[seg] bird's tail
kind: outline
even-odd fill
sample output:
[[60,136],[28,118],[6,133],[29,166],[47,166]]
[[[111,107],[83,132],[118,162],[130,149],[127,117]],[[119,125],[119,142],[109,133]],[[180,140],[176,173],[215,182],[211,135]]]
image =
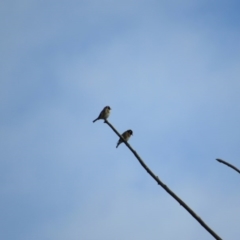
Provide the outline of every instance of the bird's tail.
[[97,117],[94,121],[93,119],[93,123],[97,121],[98,119]]
[[119,140],[117,144],[116,147],[117,149],[118,147],[119,146],[121,142]]

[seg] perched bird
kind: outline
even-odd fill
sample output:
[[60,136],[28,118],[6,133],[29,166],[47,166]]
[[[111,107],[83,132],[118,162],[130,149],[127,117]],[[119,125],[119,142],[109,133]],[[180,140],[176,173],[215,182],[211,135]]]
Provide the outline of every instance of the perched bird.
[[[122,136],[125,140],[126,141],[128,141],[131,136],[132,134],[133,136],[133,131],[132,130],[129,130],[125,131],[122,135]],[[116,149],[123,141],[123,140],[120,138],[117,144]]]
[[104,108],[99,115],[94,121],[93,119],[93,123],[98,120],[102,119],[105,120],[109,117],[111,108],[108,106],[104,107]]

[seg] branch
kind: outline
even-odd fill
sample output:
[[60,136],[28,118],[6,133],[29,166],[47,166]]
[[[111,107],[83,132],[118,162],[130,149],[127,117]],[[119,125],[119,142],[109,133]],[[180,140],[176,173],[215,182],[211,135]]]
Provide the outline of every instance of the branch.
[[233,169],[239,173],[240,173],[240,170],[234,166],[227,162],[220,159],[216,159],[217,161],[224,164]]
[[204,221],[198,216],[197,216],[195,212],[173,192],[154,174],[148,167],[140,157],[135,150],[131,147],[129,143],[124,140],[123,138],[111,124],[106,120],[105,119],[105,123],[119,136],[130,150],[135,156],[138,160],[139,162],[152,178],[169,194],[181,205],[200,223],[214,238],[218,240],[222,240]]

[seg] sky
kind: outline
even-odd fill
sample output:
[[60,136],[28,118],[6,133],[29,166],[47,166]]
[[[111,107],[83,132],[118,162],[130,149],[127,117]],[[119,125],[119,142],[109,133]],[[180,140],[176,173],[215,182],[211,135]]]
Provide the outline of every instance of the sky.
[[240,30],[240,2],[235,0],[208,1],[204,0],[159,0],[86,0],[45,0],[41,1],[29,0],[3,0],[0,4],[0,117],[0,239],[9,240],[128,240],[162,239],[207,240],[214,239],[198,222],[149,176],[126,146],[122,144],[116,149],[118,137],[103,121],[92,122],[107,104],[112,110],[108,121],[121,133],[128,129],[134,130],[129,142],[152,171],[176,194],[195,211],[198,216],[223,239],[238,239],[240,234],[239,224],[240,220],[240,177],[238,173],[214,159],[220,158],[240,168]]

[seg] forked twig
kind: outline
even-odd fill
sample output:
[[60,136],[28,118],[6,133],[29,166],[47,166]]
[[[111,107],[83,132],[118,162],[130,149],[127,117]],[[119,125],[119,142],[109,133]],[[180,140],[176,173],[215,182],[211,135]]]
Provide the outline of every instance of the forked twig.
[[156,182],[169,194],[181,205],[200,223],[214,238],[218,240],[222,240],[204,221],[183,201],[173,192],[159,179],[159,177],[154,174],[148,167],[140,157],[135,150],[131,147],[129,143],[125,141],[115,128],[106,120],[105,119],[105,123],[119,136],[130,150],[135,156],[143,167]]

